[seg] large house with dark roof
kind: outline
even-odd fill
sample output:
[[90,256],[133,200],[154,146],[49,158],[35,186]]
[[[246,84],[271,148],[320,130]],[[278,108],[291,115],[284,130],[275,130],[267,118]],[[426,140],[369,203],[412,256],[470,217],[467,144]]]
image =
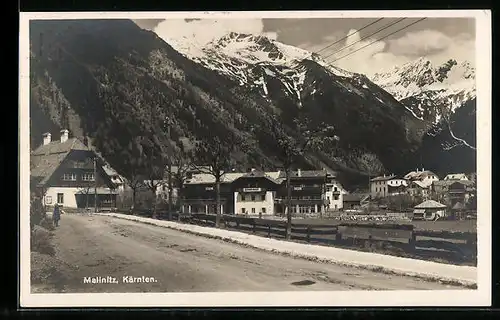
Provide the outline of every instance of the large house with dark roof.
[[113,183],[114,175],[109,175],[107,171],[112,170],[99,155],[77,138],[69,138],[69,130],[62,130],[60,139],[52,141],[50,132],[43,135],[43,144],[30,153],[30,187],[32,191],[39,190],[43,195],[44,205],[51,206],[57,203],[66,208],[78,208],[95,207],[94,195],[97,195],[97,208],[116,208],[116,196],[119,183]]
[[[287,196],[286,176],[284,171],[264,172],[253,169],[248,172],[231,172],[223,175],[221,183],[221,212],[228,214],[261,215],[273,215],[286,213],[285,201]],[[328,181],[339,186],[337,191],[340,195],[341,186],[333,180],[329,180],[330,175],[324,170],[299,170],[291,172],[290,182],[291,186],[291,210],[292,214],[301,213],[315,213],[324,212],[328,207],[327,193],[325,186]],[[202,173],[193,175],[184,185],[183,198],[183,211],[191,213],[215,213],[215,178],[209,174]]]

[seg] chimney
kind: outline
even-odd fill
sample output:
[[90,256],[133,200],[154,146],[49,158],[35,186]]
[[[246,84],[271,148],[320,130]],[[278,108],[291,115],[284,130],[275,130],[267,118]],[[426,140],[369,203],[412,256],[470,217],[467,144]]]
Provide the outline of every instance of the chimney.
[[297,169],[297,176],[300,177],[301,177],[301,169]]
[[60,136],[60,142],[63,143],[67,141],[68,139],[69,131],[66,129],[64,129],[60,131],[61,135]]
[[50,143],[51,141],[51,134],[49,133],[44,133],[43,136],[43,145],[46,145]]

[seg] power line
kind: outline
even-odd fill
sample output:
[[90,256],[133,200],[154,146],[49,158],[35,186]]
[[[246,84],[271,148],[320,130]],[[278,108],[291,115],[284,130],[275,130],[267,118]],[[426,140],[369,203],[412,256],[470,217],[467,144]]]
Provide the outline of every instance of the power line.
[[380,18],[372,22],[356,31],[349,34],[342,38],[327,46],[315,52],[317,54],[322,51],[340,42],[357,33],[358,33],[364,29],[384,19],[385,18]]
[[362,38],[357,41],[334,52],[323,58],[325,60],[333,55],[346,49],[378,33],[384,30],[389,28],[394,25],[408,18],[402,18],[394,22],[392,22],[388,24],[369,35]]
[[365,48],[373,44],[374,43],[384,39],[396,33],[413,25],[426,19],[427,18],[422,18],[414,22],[387,35],[377,40],[375,40],[364,46],[339,58],[329,63],[330,66],[335,62],[346,57],[355,53],[360,50]]

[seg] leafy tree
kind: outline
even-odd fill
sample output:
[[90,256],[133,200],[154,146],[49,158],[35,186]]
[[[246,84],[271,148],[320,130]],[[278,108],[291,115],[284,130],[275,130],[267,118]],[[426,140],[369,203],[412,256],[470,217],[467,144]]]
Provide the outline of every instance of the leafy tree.
[[287,218],[286,239],[291,239],[291,233],[292,220],[291,209],[291,177],[292,167],[300,158],[304,158],[308,152],[318,150],[335,141],[334,128],[323,123],[314,123],[306,115],[300,115],[294,121],[294,126],[296,138],[291,136],[292,130],[284,125],[277,117],[271,117],[268,125],[268,129],[271,136],[276,142],[278,156],[282,162],[286,178],[287,197],[285,202]]

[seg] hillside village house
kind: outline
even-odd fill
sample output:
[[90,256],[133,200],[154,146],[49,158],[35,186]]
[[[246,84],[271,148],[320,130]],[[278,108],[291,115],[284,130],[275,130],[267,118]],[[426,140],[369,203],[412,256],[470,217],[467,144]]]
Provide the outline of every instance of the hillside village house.
[[365,206],[369,203],[370,196],[369,194],[361,193],[353,193],[351,194],[345,194],[343,197],[343,209],[346,210],[358,209]]
[[325,196],[327,204],[327,210],[341,210],[343,207],[343,196],[348,193],[336,179],[336,174],[327,174],[326,181],[325,192]]
[[407,190],[410,195],[416,197],[420,197],[425,198],[429,197],[431,190],[432,183],[435,181],[439,181],[439,177],[434,173],[432,171],[426,170],[425,171],[423,167],[422,170],[417,169],[416,171],[411,171],[403,177],[408,181],[408,188]]
[[[188,213],[195,213],[216,214],[216,200],[215,179],[213,175],[205,173],[192,174],[191,178],[187,179],[185,182],[182,195],[183,195],[183,212]],[[231,172],[223,175],[221,179],[220,190],[220,194],[221,212],[225,214],[234,213],[234,196],[231,184],[234,180],[246,174],[244,173],[235,173]]]
[[[264,172],[253,169],[249,172],[243,173],[228,173],[223,176],[221,186],[221,212],[228,214],[266,215],[286,214],[285,202],[287,194],[285,174],[283,171],[271,172]],[[291,199],[291,213],[315,213],[324,212],[327,207],[325,185],[328,174],[323,170],[300,170],[292,171],[290,180],[292,192]],[[215,199],[214,180],[213,176],[206,174],[195,174],[185,185],[183,194],[184,211],[192,213],[215,213]]]
[[30,153],[30,185],[32,190],[37,189],[42,192],[44,204],[50,206],[57,203],[67,208],[77,208],[94,207],[94,194],[97,194],[97,208],[116,208],[116,186],[104,169],[105,163],[96,153],[76,138],[69,138],[69,130],[62,130],[59,140],[52,141],[50,132],[43,135],[43,144]]
[[[291,210],[292,214],[301,213],[318,213],[323,212],[326,210],[328,203],[325,190],[328,174],[326,170],[303,170],[299,169],[291,172],[290,184],[292,188],[291,203]],[[279,176],[281,183],[280,187],[277,192],[276,204],[275,209],[278,214],[286,214],[286,209],[285,202],[287,194],[286,181],[286,177],[285,172],[280,171]]]
[[406,192],[406,187],[409,185],[406,179],[398,177],[394,175],[385,175],[377,177],[370,180],[370,193],[373,198],[377,198],[384,197],[392,195],[402,194]]
[[475,188],[475,184],[473,181],[460,179],[461,180],[456,180],[446,179],[448,180],[436,181],[432,184],[432,191],[435,196],[441,201],[447,204],[452,208],[456,203],[460,202],[464,204],[469,202],[469,199],[474,196],[476,190]]

